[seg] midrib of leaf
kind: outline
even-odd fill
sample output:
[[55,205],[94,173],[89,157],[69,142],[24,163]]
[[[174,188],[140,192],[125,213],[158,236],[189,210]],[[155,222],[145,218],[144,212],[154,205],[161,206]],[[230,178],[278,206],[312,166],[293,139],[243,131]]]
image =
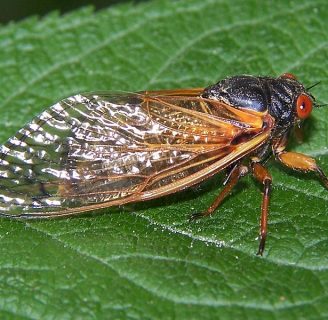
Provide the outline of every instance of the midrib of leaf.
[[[196,261],[172,257],[162,256],[157,256],[146,254],[135,254],[112,256],[108,259],[103,259],[98,256],[90,254],[90,252],[84,251],[68,242],[63,241],[61,238],[44,230],[38,228],[28,223],[25,223],[26,227],[33,231],[44,235],[52,241],[60,244],[64,251],[68,249],[74,252],[79,256],[95,261],[98,263],[115,272],[121,277],[129,281],[147,291],[161,298],[168,299],[167,297],[161,296],[158,291],[150,289],[135,280],[126,273],[120,272],[120,270],[114,267],[110,262],[123,259],[140,258],[154,260],[169,261],[190,264],[221,274],[220,269],[211,267],[200,263]],[[193,236],[182,232],[178,229],[173,230],[170,226],[163,225],[144,217],[140,215],[137,215],[152,225],[159,226],[168,231],[181,234],[190,238],[194,241],[204,241],[210,244],[214,243],[215,247],[218,247],[217,243],[203,239],[199,239]],[[265,263],[269,263],[275,265],[294,269],[294,268],[302,270],[315,271],[324,271],[328,269],[320,268],[314,268],[292,264],[284,263],[280,261],[270,259],[266,259]],[[232,304],[247,307],[252,307],[267,310],[274,310],[271,305],[263,306],[265,305],[257,306],[255,301],[254,303],[234,303]],[[216,306],[231,305],[231,301],[219,301],[221,302],[212,301],[200,303],[199,301],[194,301],[195,304]],[[190,301],[182,301],[172,300],[172,302],[186,304],[193,303]],[[247,256],[250,253],[239,249],[233,249],[233,250],[244,254]],[[261,259],[261,258],[251,255],[251,258],[256,259]],[[42,271],[44,269],[34,268],[38,271]],[[27,271],[31,271],[31,269],[23,269]]]
[[[108,259],[103,259],[86,251],[82,250],[61,238],[62,235],[75,234],[80,233],[75,231],[72,233],[53,234],[43,229],[41,229],[32,224],[27,222],[23,222],[25,226],[35,232],[41,233],[47,237],[52,241],[59,243],[62,246],[63,250],[69,249],[75,252],[76,254],[98,262],[104,265],[114,271],[119,272],[111,266],[110,261],[118,260],[123,258],[144,257],[148,259],[172,261],[191,263],[195,265],[212,271],[219,272],[219,269],[209,267],[194,261],[162,256],[157,256],[146,254],[135,254],[112,256]],[[151,226],[159,227],[163,230],[189,238],[193,241],[197,241],[204,242],[208,245],[213,245],[217,248],[223,247],[228,250],[232,250],[237,253],[241,253],[253,259],[262,259],[261,257],[257,257],[252,253],[230,245],[224,242],[204,236],[198,236],[179,228],[176,224],[175,226],[164,224],[152,219],[149,217],[137,212],[132,214],[141,219]],[[279,261],[269,257],[265,259],[266,264],[268,262],[274,265],[294,268],[302,270],[319,271],[323,271],[328,270],[328,267],[326,268],[321,267],[319,268],[306,265],[291,264],[287,262]],[[308,195],[301,190],[293,188],[288,185],[283,185],[283,187]],[[315,196],[313,196],[321,199],[321,197]],[[40,271],[43,269],[34,269]],[[24,269],[28,271],[32,269]],[[130,280],[127,276],[126,279]],[[326,198],[322,199],[326,201]],[[277,185],[280,186],[279,182]]]

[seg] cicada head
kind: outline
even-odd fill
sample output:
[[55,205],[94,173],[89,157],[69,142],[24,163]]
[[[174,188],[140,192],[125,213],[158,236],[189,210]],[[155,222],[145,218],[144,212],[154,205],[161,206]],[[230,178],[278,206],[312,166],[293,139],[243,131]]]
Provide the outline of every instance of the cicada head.
[[286,73],[279,77],[279,78],[285,85],[290,87],[289,95],[292,101],[291,108],[294,114],[294,118],[296,121],[303,120],[309,117],[312,111],[315,99],[313,95],[306,90],[304,86],[300,83],[294,75],[289,73]]

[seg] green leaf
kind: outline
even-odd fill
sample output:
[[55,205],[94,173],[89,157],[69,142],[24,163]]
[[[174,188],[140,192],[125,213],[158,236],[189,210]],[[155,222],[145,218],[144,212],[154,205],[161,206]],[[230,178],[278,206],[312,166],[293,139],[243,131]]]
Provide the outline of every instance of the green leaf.
[[[247,177],[224,203],[213,217],[193,223],[188,222],[189,213],[207,208],[218,192],[222,177],[212,179],[204,185],[172,196],[118,210],[106,209],[96,213],[62,220],[26,221],[0,220],[0,317],[20,319],[122,318],[137,319],[320,319],[328,317],[328,219],[327,192],[317,180],[288,172],[272,162],[269,166],[274,182],[267,247],[264,258],[256,256],[261,197],[259,185]],[[0,27],[0,120],[1,128],[0,137],[3,142],[27,121],[46,107],[66,96],[83,91],[106,90],[138,90],[206,86],[228,75],[245,73],[249,74],[278,75],[285,72],[293,72],[307,85],[322,81],[313,91],[319,102],[328,102],[327,58],[328,54],[327,1],[194,0],[174,1],[166,0],[114,6],[96,13],[90,7],[64,16],[52,14],[43,19],[34,18]],[[291,145],[293,149],[315,156],[324,169],[328,172],[328,109],[316,109],[313,117],[305,126],[305,143],[300,146]]]

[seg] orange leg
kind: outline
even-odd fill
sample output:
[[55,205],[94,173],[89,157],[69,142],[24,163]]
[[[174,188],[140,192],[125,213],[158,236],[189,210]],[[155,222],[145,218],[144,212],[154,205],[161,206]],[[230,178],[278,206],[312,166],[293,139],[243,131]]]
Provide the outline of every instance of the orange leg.
[[193,214],[190,219],[191,220],[195,220],[213,214],[213,213],[226,197],[231,191],[236,184],[237,184],[241,177],[245,176],[248,172],[248,168],[246,166],[240,165],[233,168],[224,184],[225,184],[225,186],[214,201],[209,207],[208,209],[202,212]]
[[262,202],[261,211],[260,234],[260,242],[258,250],[257,255],[262,255],[265,247],[267,232],[268,212],[271,192],[272,178],[270,174],[264,166],[258,162],[252,162],[252,169],[254,177],[264,186]]
[[288,167],[294,170],[302,172],[312,172],[316,173],[326,188],[328,189],[328,179],[324,172],[322,170],[316,163],[315,159],[312,158],[306,155],[294,152],[289,152],[283,151],[281,152],[276,154],[276,158],[283,164]]

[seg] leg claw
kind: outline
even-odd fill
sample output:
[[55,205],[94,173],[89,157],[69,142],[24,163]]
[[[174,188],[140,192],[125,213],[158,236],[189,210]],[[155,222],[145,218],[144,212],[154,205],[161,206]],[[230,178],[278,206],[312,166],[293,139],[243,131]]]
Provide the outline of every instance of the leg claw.
[[204,216],[203,212],[198,212],[194,213],[190,216],[189,221],[191,222],[199,219],[203,217],[204,217]]

